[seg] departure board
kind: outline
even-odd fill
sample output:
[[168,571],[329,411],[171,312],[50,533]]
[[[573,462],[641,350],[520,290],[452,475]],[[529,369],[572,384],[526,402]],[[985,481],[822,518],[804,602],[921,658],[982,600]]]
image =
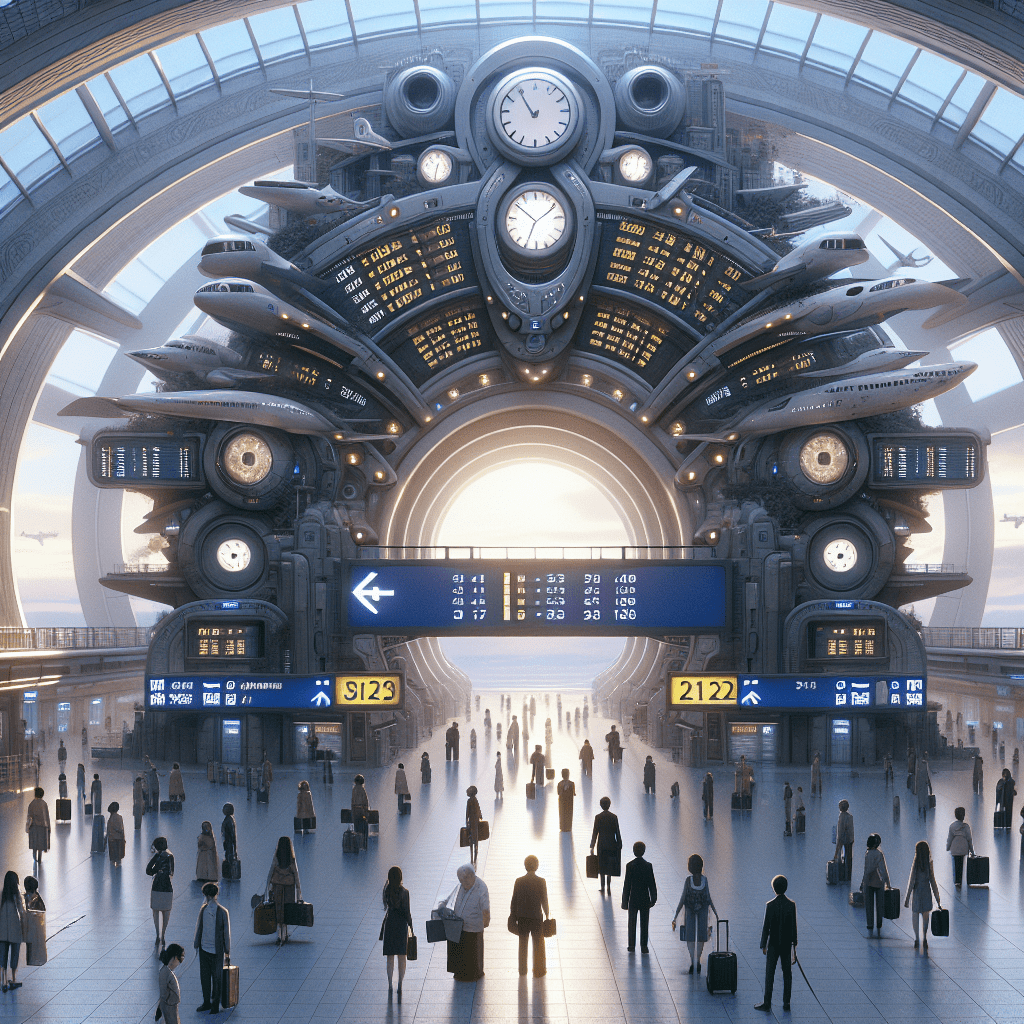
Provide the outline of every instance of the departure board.
[[739,676],[738,704],[742,707],[751,709],[778,708],[840,708],[846,711],[879,707],[922,709],[926,707],[926,681],[924,677],[873,675],[842,676],[803,674],[799,676]]
[[810,657],[815,660],[836,661],[862,661],[888,658],[885,621],[880,619],[844,620],[813,622],[808,625]]
[[315,356],[266,348],[257,349],[247,368],[265,374],[284,384],[321,395],[362,408],[367,407],[367,397],[362,391],[352,386],[341,368]]
[[914,435],[870,436],[872,455],[869,483],[872,487],[899,489],[923,489],[972,487],[980,483],[983,476],[984,453],[981,439],[975,434],[967,432],[957,433],[935,432]]
[[610,358],[631,368],[651,384],[657,383],[686,352],[691,342],[681,331],[660,317],[632,304],[606,296],[592,294],[583,315],[577,335],[576,345],[578,349]]
[[727,628],[726,566],[706,563],[627,563],[611,561],[453,561],[442,563],[352,562],[345,580],[347,624],[349,628],[381,632],[410,632],[453,635],[473,633],[483,634],[542,635],[550,633],[599,635],[688,629],[715,631]]
[[178,487],[201,484],[200,445],[197,436],[177,439],[158,434],[133,435],[118,433],[96,436],[91,443],[91,463],[93,483],[100,487],[126,487],[134,485],[149,487]]
[[734,285],[748,275],[723,253],[684,231],[630,218],[599,214],[599,219],[604,219],[594,284],[640,295],[678,317],[702,335],[708,333],[737,305],[732,296]]
[[476,286],[478,282],[472,259],[468,220],[437,220],[421,227],[381,239],[375,246],[336,263],[320,276],[335,283],[329,299],[332,305],[371,336],[377,336],[386,330],[391,322],[421,304],[458,290]]
[[202,660],[235,660],[263,658],[263,623],[231,623],[193,620],[187,624],[186,633],[187,657]]
[[417,386],[464,356],[493,349],[492,329],[485,315],[482,303],[474,298],[451,304],[397,329],[383,346],[385,350],[409,376]]

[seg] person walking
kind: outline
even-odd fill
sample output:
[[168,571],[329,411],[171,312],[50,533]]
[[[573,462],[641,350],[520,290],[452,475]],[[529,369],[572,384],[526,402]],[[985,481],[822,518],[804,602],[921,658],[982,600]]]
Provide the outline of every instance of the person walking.
[[546,880],[538,875],[539,861],[536,856],[530,855],[523,860],[526,873],[515,880],[510,909],[510,925],[514,924],[519,938],[518,968],[520,977],[526,975],[528,967],[528,947],[532,938],[533,954],[533,977],[543,977],[546,973],[546,960],[544,923],[549,917],[549,910]]
[[650,909],[657,903],[657,887],[652,865],[642,858],[647,846],[641,840],[633,844],[634,859],[627,864],[623,884],[621,905],[623,909],[628,911],[627,952],[634,952],[636,945],[637,921],[639,921],[641,955],[648,955],[649,925]]
[[198,952],[203,1003],[197,1008],[197,1012],[209,1011],[212,1015],[220,1012],[225,957],[230,953],[231,942],[229,913],[218,901],[219,887],[215,882],[208,882],[201,888],[205,900],[198,916],[194,938],[194,947]]
[[714,790],[714,778],[710,771],[705,774],[702,785],[702,798],[704,814],[704,819],[709,820],[713,819]]
[[394,866],[388,870],[387,882],[383,888],[382,897],[385,915],[382,923],[379,937],[383,942],[383,955],[385,956],[389,995],[393,990],[394,958],[398,957],[398,993],[401,998],[403,980],[406,972],[409,935],[415,935],[409,892],[402,883],[404,877],[400,867]]
[[890,880],[884,853],[881,849],[881,838],[876,832],[867,838],[864,868],[860,890],[864,895],[864,902],[868,935],[871,936],[873,928],[877,927],[879,938],[881,933],[884,905],[883,892],[890,887]]
[[197,849],[196,880],[200,882],[215,881],[219,876],[219,862],[215,837],[212,828],[212,823],[208,821],[202,821],[201,833],[197,838]]
[[354,779],[350,802],[354,831],[362,835],[364,848],[368,838],[369,800],[365,785],[365,779],[361,774],[357,774]]
[[763,1001],[754,1008],[770,1013],[773,994],[776,966],[781,963],[783,978],[783,1010],[789,1012],[792,986],[792,962],[798,942],[796,904],[785,895],[788,888],[788,878],[780,874],[773,879],[772,887],[776,895],[766,906],[760,942],[761,951],[767,958]]
[[588,739],[585,739],[579,753],[579,759],[581,762],[581,772],[583,777],[592,777],[592,768],[595,755],[593,748]]
[[173,943],[160,953],[161,967],[158,978],[158,1003],[159,1015],[165,1024],[180,1024],[179,1006],[181,997],[180,986],[174,970],[183,963],[185,953],[184,949],[179,943]]
[[821,770],[820,753],[816,751],[812,762],[811,777],[811,791],[812,795],[822,795],[822,781]]
[[90,788],[90,800],[94,813],[101,813],[102,803],[102,784],[98,773],[94,773]]
[[520,735],[520,729],[517,717],[514,713],[506,734],[506,749],[511,752],[513,758],[518,759]]
[[460,734],[457,720],[453,722],[445,734],[446,746],[446,761],[459,761]]
[[973,770],[972,783],[973,781],[973,792],[977,795],[982,795],[983,791],[983,759],[980,754],[975,756]]
[[836,829],[836,845],[834,859],[841,864],[839,875],[839,880],[852,881],[852,853],[854,842],[854,822],[853,817],[849,810],[849,802],[844,799],[839,802],[839,816]]
[[107,839],[107,849],[110,862],[113,867],[120,866],[126,851],[126,836],[123,818],[119,813],[119,803],[115,801],[108,804]]
[[43,853],[49,849],[51,825],[48,806],[44,799],[44,790],[40,787],[34,787],[34,797],[27,808],[26,827],[29,846],[32,851],[34,861],[41,863]]
[[[5,994],[8,990],[20,988],[21,984],[16,981],[16,973],[27,920],[27,913],[16,872],[8,870],[4,877],[3,888],[0,894],[0,986]],[[8,966],[10,970],[10,977],[8,980]]]
[[529,759],[532,766],[532,772],[531,781],[541,788],[545,786],[546,778],[545,774],[546,760],[542,748],[540,744],[536,744],[534,752]]
[[969,824],[965,822],[966,812],[965,807],[957,807],[954,812],[954,821],[950,824],[947,835],[946,848],[953,858],[953,868],[955,885],[958,889],[962,888],[964,856],[975,856],[972,832]]
[[471,785],[466,791],[467,799],[465,815],[467,834],[469,841],[468,845],[470,852],[471,859],[474,863],[478,858],[479,828],[482,817],[482,812],[477,798],[478,790],[475,785]]
[[1010,828],[1012,823],[1012,815],[1013,801],[1016,794],[1015,785],[1009,769],[1003,768],[999,779],[996,784],[996,806],[995,827]]
[[503,772],[500,753],[496,754],[494,788],[496,799],[499,798],[503,799],[504,786],[503,777]]
[[259,788],[263,795],[263,802],[269,803],[269,797],[272,781],[273,783],[273,769],[269,756],[265,756],[260,768]]
[[609,732],[605,737],[606,742],[608,745],[608,749],[610,760],[613,764],[621,758],[621,738],[614,723]]
[[456,981],[475,982],[484,976],[484,930],[490,923],[489,891],[486,885],[478,876],[473,864],[464,864],[456,871],[460,884],[453,907],[453,913],[464,921],[460,941],[447,943],[447,971],[453,974]]
[[784,834],[787,836],[792,836],[792,821],[793,791],[788,780],[784,785],[784,791],[783,795],[784,801],[784,815],[785,825]]
[[643,781],[645,794],[654,795],[656,782],[656,767],[652,755],[647,755],[643,770]]
[[174,856],[168,848],[167,838],[161,836],[154,839],[151,848],[154,852],[146,867],[146,874],[153,878],[150,903],[156,932],[155,944],[164,945],[166,932],[173,903],[173,894]]
[[421,784],[429,784],[431,781],[431,767],[429,759],[429,755],[427,752],[423,752],[421,756],[420,768],[421,774]]
[[556,787],[556,791],[558,798],[560,831],[571,833],[574,807],[574,800],[576,793],[575,785],[569,778],[570,774],[569,769],[562,769],[561,780]]
[[611,895],[611,876],[619,876],[621,869],[621,858],[622,840],[617,816],[610,811],[611,802],[609,797],[605,796],[600,799],[601,812],[595,816],[590,847],[592,855],[596,850],[599,867],[600,889],[603,896],[607,884],[607,895]]
[[288,941],[288,930],[284,918],[284,904],[301,901],[301,883],[291,838],[283,835],[278,841],[267,878],[267,886],[275,906],[278,935],[276,944],[280,946]]
[[306,779],[298,783],[296,810],[295,818],[300,819],[300,833],[304,836],[311,826],[315,828],[315,821],[316,815],[309,783]]
[[701,856],[695,853],[688,858],[687,867],[690,874],[685,880],[683,890],[672,921],[672,929],[675,930],[680,911],[684,910],[684,926],[680,933],[680,939],[687,942],[691,963],[688,973],[692,975],[696,965],[696,973],[701,974],[701,958],[704,945],[709,939],[710,933],[708,914],[709,907],[718,916],[710,892],[709,882],[703,872],[704,862]]
[[404,804],[409,802],[411,795],[404,764],[400,762],[396,771],[394,789],[397,798],[398,810],[401,814]]
[[142,819],[146,811],[146,797],[145,784],[141,774],[137,776],[133,785],[133,800],[132,809],[133,813],[135,830],[140,830]]
[[223,818],[221,829],[222,843],[225,861],[232,864],[238,859],[237,846],[237,827],[234,815],[235,810],[233,804],[225,803],[222,808]]
[[78,798],[85,801],[86,777],[84,764],[79,763],[77,767],[76,781]]
[[917,798],[918,815],[926,817],[930,802],[929,798],[932,791],[927,751],[925,751],[917,761],[914,783],[914,792]]
[[160,789],[159,780],[159,774],[154,764],[148,755],[146,757],[146,766],[147,810],[157,812],[159,808]]
[[923,948],[928,949],[928,933],[930,912],[933,908],[932,893],[935,897],[935,904],[941,909],[941,899],[936,881],[928,843],[922,840],[916,844],[915,855],[908,880],[904,907],[910,907],[912,898],[913,929],[915,937],[914,948],[920,948],[919,921],[923,916]]
[[885,754],[883,761],[885,787],[887,788],[892,783],[894,787],[894,775],[892,754],[890,752]]
[[178,763],[174,762],[169,776],[168,787],[168,792],[169,800],[174,803],[184,802],[185,798],[185,791],[180,767]]

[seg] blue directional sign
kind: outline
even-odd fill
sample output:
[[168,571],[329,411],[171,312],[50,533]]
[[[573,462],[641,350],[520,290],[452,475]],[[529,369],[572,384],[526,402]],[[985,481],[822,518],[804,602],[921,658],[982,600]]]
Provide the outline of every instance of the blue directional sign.
[[926,681],[924,677],[890,676],[877,675],[865,676],[823,676],[807,674],[787,676],[739,676],[738,705],[749,709],[816,708],[834,708],[850,711],[862,708],[880,707],[922,709],[926,708]]

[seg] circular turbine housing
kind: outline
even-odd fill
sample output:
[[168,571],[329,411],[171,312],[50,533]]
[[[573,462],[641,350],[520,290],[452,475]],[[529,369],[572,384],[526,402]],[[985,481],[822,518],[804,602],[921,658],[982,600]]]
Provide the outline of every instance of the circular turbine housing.
[[405,139],[440,131],[451,123],[455,105],[457,89],[451,77],[441,70],[429,65],[419,65],[403,69],[385,85],[384,106],[388,122]]
[[178,548],[178,566],[184,579],[199,598],[251,595],[266,582],[269,558],[264,538],[271,532],[270,523],[261,516],[245,514],[222,502],[213,501],[192,514],[181,527]]
[[809,588],[811,599],[872,599],[885,585],[895,564],[895,538],[882,516],[867,504],[857,503],[848,509],[815,517],[805,522],[801,531],[806,535],[805,586]]
[[253,510],[271,509],[290,496],[296,451],[288,435],[269,429],[237,424],[221,424],[211,432],[204,454],[204,469],[211,488],[218,497],[238,508]]
[[869,466],[869,452],[866,439],[860,429],[848,423],[840,427],[833,425],[812,427],[789,432],[782,437],[775,462],[779,477],[791,486],[793,500],[797,507],[808,510],[824,510],[838,507],[858,493],[865,481]]
[[626,72],[617,82],[614,90],[616,111],[623,127],[627,130],[662,138],[669,136],[680,125],[686,106],[686,97],[682,84],[676,76],[666,69],[657,65],[643,65]]

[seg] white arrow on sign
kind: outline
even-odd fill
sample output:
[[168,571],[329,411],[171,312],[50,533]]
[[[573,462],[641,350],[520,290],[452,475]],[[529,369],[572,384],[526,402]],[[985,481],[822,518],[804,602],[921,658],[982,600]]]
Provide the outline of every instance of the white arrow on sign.
[[752,690],[744,695],[741,700],[741,704],[747,704],[757,706],[760,702],[760,694]]
[[311,700],[312,703],[318,706],[326,705],[330,705],[330,698],[324,691],[318,691]]
[[378,576],[377,572],[371,572],[352,590],[353,594],[361,604],[374,614],[379,613],[375,604],[379,603],[382,597],[394,596],[394,590],[383,590],[376,586],[368,589],[368,585]]

